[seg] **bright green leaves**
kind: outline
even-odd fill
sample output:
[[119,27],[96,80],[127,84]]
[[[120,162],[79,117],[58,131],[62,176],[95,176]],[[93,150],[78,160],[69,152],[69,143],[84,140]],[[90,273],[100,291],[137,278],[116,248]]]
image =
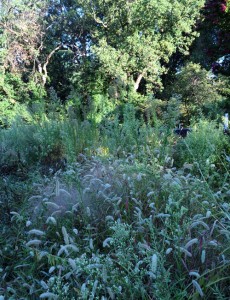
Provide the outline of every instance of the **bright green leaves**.
[[[137,91],[144,96],[148,91],[153,93],[162,88],[161,79],[166,72],[173,55],[178,52],[187,54],[190,46],[195,36],[195,25],[205,0],[135,0],[131,1],[125,0],[52,0],[41,0],[34,2],[30,0],[15,0],[7,2],[4,15],[0,19],[4,23],[0,44],[5,46],[0,48],[0,58],[5,69],[25,76],[25,80],[29,82],[32,74],[35,82],[47,87],[54,86],[60,98],[65,101],[73,85],[86,106],[91,96],[102,94],[106,98],[110,94],[119,95],[117,91],[109,93],[113,87],[114,81],[119,81],[126,94]],[[10,8],[10,16],[6,13]],[[100,78],[100,85],[98,85],[98,78]],[[120,96],[115,96],[116,101]],[[12,10],[12,2],[15,6]]]
[[199,16],[200,10],[204,2],[203,0],[199,1],[191,0],[184,1],[148,0],[125,1],[121,0],[115,2],[110,0],[104,1],[97,0],[92,3],[88,0],[80,2],[83,6],[89,22],[95,25],[91,27],[91,34],[94,42],[93,51],[101,64],[104,71],[112,77],[121,77],[126,83],[131,80],[135,84],[136,78],[140,75],[148,82],[154,84],[165,71],[165,64],[177,50],[185,54],[194,38],[194,30],[196,21]]

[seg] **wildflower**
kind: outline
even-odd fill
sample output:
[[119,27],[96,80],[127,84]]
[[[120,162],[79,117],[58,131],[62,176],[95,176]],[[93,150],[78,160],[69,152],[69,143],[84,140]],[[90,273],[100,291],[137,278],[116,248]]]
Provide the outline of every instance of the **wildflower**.
[[152,191],[150,191],[147,195],[148,198],[153,195],[154,195],[154,192]]
[[209,218],[211,215],[211,211],[209,209],[206,213],[206,218]]
[[192,255],[189,251],[182,247],[180,247],[179,249],[182,253],[183,251],[185,255],[189,257],[192,257]]
[[58,295],[55,294],[50,292],[45,292],[47,293],[42,293],[40,296],[41,299],[46,299],[44,298],[53,299],[58,299]]
[[198,272],[194,271],[190,271],[189,274],[191,276],[195,276],[196,278],[200,278],[200,274]]
[[28,226],[32,225],[32,222],[28,220],[26,223],[26,227],[30,227]]
[[158,218],[166,218],[170,217],[170,214],[168,214],[160,213],[155,216]]
[[62,231],[65,243],[67,246],[69,243],[69,237],[65,227],[63,225],[62,227]]
[[193,244],[197,244],[198,243],[198,239],[196,238],[193,239],[188,242],[187,243],[184,247],[186,249],[187,249],[193,245]]
[[42,280],[41,279],[40,283],[42,287],[46,290],[48,289],[48,285]]
[[205,227],[205,229],[209,230],[209,227],[205,222],[201,221],[195,221],[197,222],[193,222],[190,227],[190,229],[191,229],[199,225],[203,225],[201,226]]
[[113,238],[108,237],[108,238],[105,239],[103,243],[103,247],[110,247],[109,243],[112,243],[113,242]]
[[91,250],[95,249],[94,248],[93,244],[93,240],[92,237],[89,241],[89,245]]
[[60,208],[56,203],[47,201],[47,202],[44,203],[49,207],[53,208],[54,209],[59,209]]
[[166,251],[166,255],[170,254],[171,253],[173,249],[172,248],[168,248]]
[[78,235],[78,231],[75,227],[73,230],[73,232],[77,235]]
[[51,223],[52,224],[56,225],[57,223],[56,219],[53,217],[51,216],[47,218],[46,223],[47,224]]
[[69,258],[68,261],[70,265],[73,270],[76,270],[77,267],[75,261],[73,259]]
[[153,254],[151,261],[151,271],[154,273],[156,273],[157,267],[157,261],[158,259],[156,254]]
[[200,295],[202,298],[204,295],[204,294],[199,284],[196,280],[192,280],[193,285],[196,289],[197,291]]
[[35,239],[34,240],[30,240],[30,241],[26,243],[26,246],[29,246],[27,247],[32,246],[38,246],[43,242],[41,240]]
[[218,246],[217,241],[215,240],[211,241],[208,243],[208,244],[212,246]]
[[50,275],[55,269],[55,267],[53,265],[51,268],[50,266],[49,273]]
[[202,250],[201,257],[201,262],[204,263],[205,261],[206,255],[206,251],[204,250]]

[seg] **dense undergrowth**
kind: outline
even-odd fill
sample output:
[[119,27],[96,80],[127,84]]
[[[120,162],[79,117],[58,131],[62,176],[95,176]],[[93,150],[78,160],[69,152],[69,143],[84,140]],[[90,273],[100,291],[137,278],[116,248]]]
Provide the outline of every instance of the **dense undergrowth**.
[[88,122],[46,120],[28,125],[18,120],[11,128],[0,131],[0,220],[1,224],[0,247],[0,299],[183,299],[228,299],[230,282],[229,274],[230,266],[230,207],[229,203],[230,189],[229,172],[230,154],[229,137],[224,135],[215,122],[201,121],[193,125],[193,130],[186,139],[175,136],[172,129],[159,122],[153,127],[135,118],[132,108],[126,114],[122,126],[117,119],[99,126]]

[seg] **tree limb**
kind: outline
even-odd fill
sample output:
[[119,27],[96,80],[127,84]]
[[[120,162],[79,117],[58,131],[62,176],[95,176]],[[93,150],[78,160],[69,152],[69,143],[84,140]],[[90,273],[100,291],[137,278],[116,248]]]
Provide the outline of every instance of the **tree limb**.
[[50,52],[46,59],[46,61],[43,66],[42,69],[44,73],[42,75],[43,85],[47,84],[46,83],[47,77],[48,76],[47,69],[47,65],[48,65],[51,58],[57,50],[58,51],[62,46],[62,44],[59,44],[57,47]]

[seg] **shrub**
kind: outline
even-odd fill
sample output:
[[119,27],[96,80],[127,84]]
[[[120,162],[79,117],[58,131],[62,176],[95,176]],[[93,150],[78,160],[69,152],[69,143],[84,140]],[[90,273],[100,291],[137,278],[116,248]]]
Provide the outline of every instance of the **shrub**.
[[179,138],[174,150],[174,156],[175,162],[178,167],[182,167],[184,163],[192,164],[196,164],[201,170],[203,172],[210,169],[210,166],[219,162],[222,154],[225,149],[226,143],[226,136],[224,136],[222,128],[218,128],[216,123],[208,121],[202,120],[192,126],[192,132],[184,139]]

